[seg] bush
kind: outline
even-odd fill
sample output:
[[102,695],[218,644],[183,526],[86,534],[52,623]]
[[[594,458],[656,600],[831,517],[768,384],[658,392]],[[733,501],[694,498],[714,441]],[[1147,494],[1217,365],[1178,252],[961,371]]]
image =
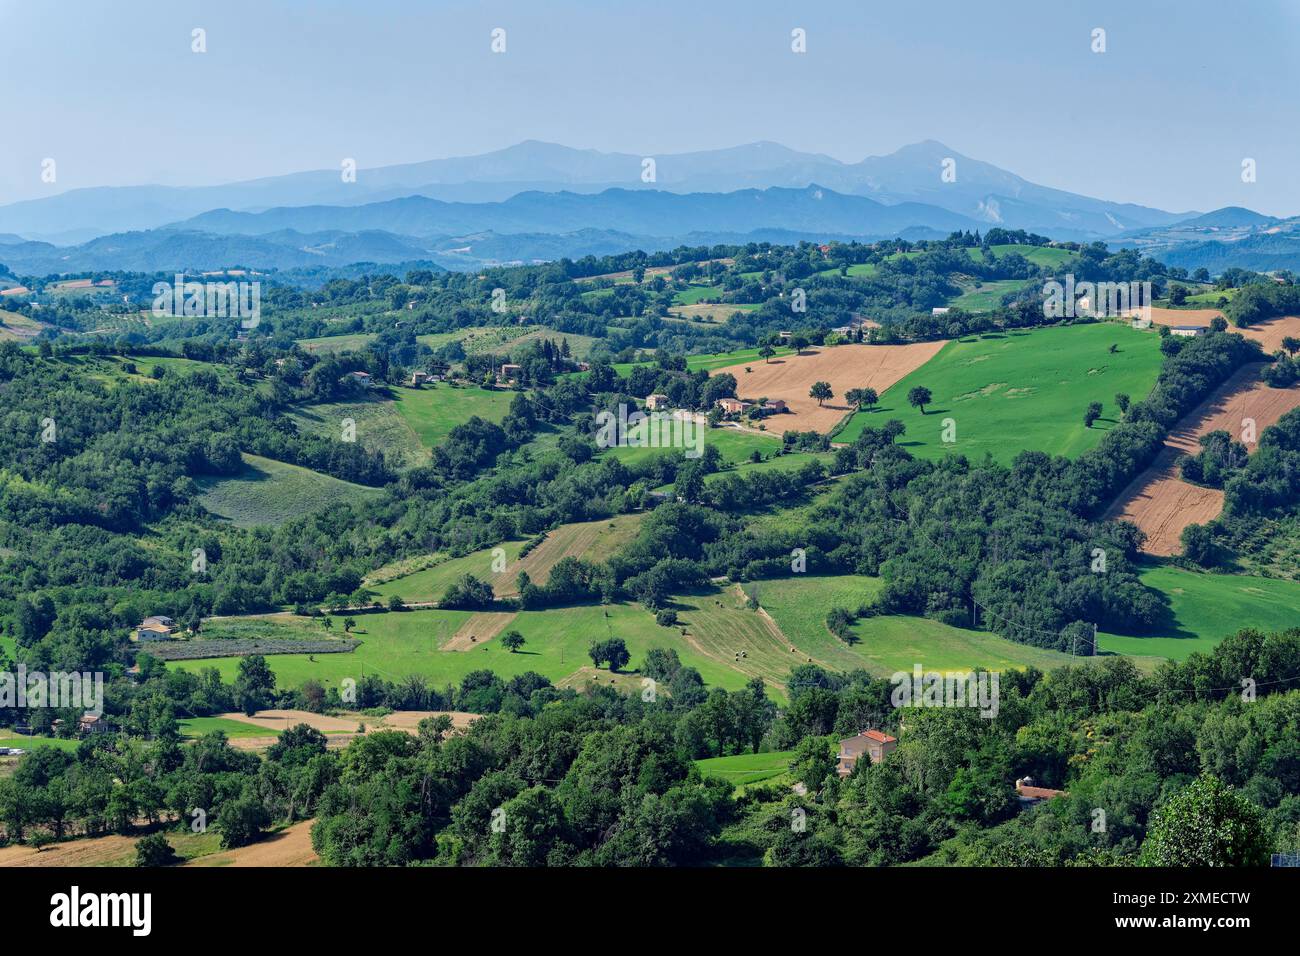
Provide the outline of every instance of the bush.
[[670,627],[676,625],[678,619],[676,611],[669,609],[662,609],[657,612],[655,618],[656,622],[659,626]]
[[162,833],[155,833],[138,840],[135,845],[136,853],[135,867],[160,867],[170,865],[178,860],[178,856]]

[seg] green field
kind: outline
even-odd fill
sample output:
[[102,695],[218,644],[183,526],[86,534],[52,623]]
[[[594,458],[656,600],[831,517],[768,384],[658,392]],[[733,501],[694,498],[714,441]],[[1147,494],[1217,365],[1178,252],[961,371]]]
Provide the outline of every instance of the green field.
[[[1161,359],[1157,336],[1117,322],[1056,327],[962,339],[948,343],[934,358],[886,391],[875,411],[856,413],[835,437],[838,442],[853,442],[866,425],[880,426],[890,419],[900,419],[908,429],[899,443],[918,457],[933,459],[949,454],[962,454],[979,461],[987,451],[1001,464],[1009,464],[1021,450],[1038,450],[1054,455],[1076,456],[1096,445],[1119,416],[1112,396],[1121,391],[1136,401],[1145,397],[1155,383]],[[929,388],[934,398],[923,414],[907,402],[908,391],[917,385]],[[1103,403],[1102,418],[1091,428],[1084,428],[1083,413],[1091,400]],[[942,441],[946,418],[955,423],[955,442]],[[1108,351],[1112,344],[1119,345],[1116,354]]]
[[222,717],[197,717],[178,720],[182,737],[195,738],[218,731],[223,732],[227,738],[267,737],[276,736],[276,731],[241,721]]
[[351,483],[305,468],[244,453],[245,469],[235,477],[201,478],[197,483],[202,491],[198,499],[208,511],[231,522],[239,528],[279,524],[342,501],[361,501],[381,495],[381,490]]
[[[433,556],[431,560],[438,562],[428,567],[369,586],[381,600],[397,596],[408,602],[439,601],[452,584],[466,574],[471,574],[480,579],[496,585],[503,584],[492,570],[494,549],[486,549],[459,557]],[[518,553],[524,542],[514,541],[501,543],[507,561],[506,570],[500,574],[513,579],[513,566],[518,559]]]
[[796,754],[794,750],[749,754],[745,754],[696,760],[695,764],[704,776],[725,780],[739,786],[750,785],[779,777],[788,772],[790,764]]
[[[1077,254],[1070,250],[1055,247],[1006,244],[990,247],[994,258],[1002,258],[1013,253],[1018,254],[1035,265],[1055,268],[1074,258]],[[983,261],[983,254],[980,248],[967,249],[969,256],[976,261]]]
[[39,746],[47,746],[66,751],[76,751],[80,740],[72,738],[59,738],[39,736],[9,736],[0,738],[0,747],[25,749],[29,751]]
[[883,676],[899,671],[910,671],[918,662],[925,670],[968,671],[977,666],[997,670],[1022,668],[1031,665],[1045,670],[1072,661],[1069,655],[1017,643],[988,632],[956,628],[927,618],[887,615],[861,619],[852,627],[860,642],[849,646],[830,633],[825,626],[826,615],[836,605],[852,611],[878,593],[883,584],[879,579],[858,575],[826,576],[804,575],[746,585],[746,591],[758,593],[759,602],[790,640],[804,652],[815,657],[835,661],[843,671],[856,667]]
[[[758,346],[728,352],[691,355],[686,356],[687,367],[691,371],[706,370],[711,371],[719,368],[751,362],[760,364],[765,360],[760,356]],[[621,363],[613,365],[614,370],[620,375],[626,376],[637,364],[647,365],[652,363],[647,361],[639,363]],[[773,353],[774,357],[791,354],[793,350],[787,347],[777,347]]]
[[40,333],[46,326],[42,323],[32,319],[22,314],[0,309],[0,341],[11,340],[22,342],[28,342]]
[[[703,426],[703,447],[716,447],[724,463],[733,464],[749,461],[753,452],[757,451],[765,458],[773,455],[781,449],[782,444],[778,433],[762,434],[726,427],[712,428]],[[661,454],[683,450],[678,448],[653,447],[630,444],[611,448],[604,452],[628,464],[644,461]],[[630,429],[627,436],[630,443],[647,440],[648,423],[644,422]],[[690,434],[683,429],[682,435],[699,433],[693,425]]]
[[361,351],[377,338],[377,333],[357,333],[325,336],[297,340],[297,344],[303,347],[306,351],[321,354],[331,354],[349,351]]
[[370,452],[383,452],[386,463],[399,468],[414,467],[429,461],[429,453],[407,419],[399,412],[399,402],[386,398],[371,397],[355,401],[320,403],[296,408],[289,414],[302,431],[338,440],[342,437],[344,421],[350,419],[355,425],[355,440]]
[[425,447],[430,449],[445,439],[452,429],[476,416],[498,424],[504,419],[515,393],[509,390],[453,386],[446,383],[415,389],[402,388],[397,390],[396,402],[397,410]]
[[973,288],[948,301],[948,306],[976,312],[993,310],[1001,305],[1002,296],[1008,293],[1017,291],[1026,285],[1025,280],[1014,279],[976,282]]
[[675,293],[673,300],[673,305],[694,305],[707,298],[715,298],[720,296],[723,290],[717,286],[706,284],[692,284],[685,290]]
[[[793,452],[781,455],[782,444],[776,429],[766,434],[727,428],[707,428],[704,433],[704,447],[715,447],[719,451],[724,468],[705,476],[705,484],[712,484],[731,476],[741,475],[754,471],[793,471],[814,460],[819,460],[828,467],[833,461],[834,453]],[[678,449],[659,447],[635,447],[628,445],[609,449],[606,453],[628,464],[643,462],[658,455],[672,453]],[[671,488],[673,484],[667,483],[652,490],[660,491]],[[628,430],[630,438],[638,434],[642,428]],[[758,461],[751,460],[754,451],[763,457]]]
[[1245,627],[1274,632],[1300,626],[1300,582],[1238,575],[1195,572],[1168,565],[1148,567],[1140,576],[1144,583],[1166,595],[1169,600],[1170,619],[1161,627],[1158,636],[1146,637],[1125,636],[1102,632],[1098,634],[1098,645],[1103,651],[1139,655],[1155,655],[1181,660],[1194,651],[1207,652],[1224,638]]
[[[699,669],[707,684],[738,690],[750,676],[718,660],[693,650],[676,629],[659,627],[650,613],[634,603],[520,612],[507,626],[520,632],[527,642],[520,652],[511,654],[495,638],[467,651],[445,651],[440,649],[475,613],[467,611],[419,610],[358,615],[352,636],[364,642],[354,653],[319,655],[294,654],[269,656],[267,660],[281,687],[296,687],[313,677],[329,688],[348,676],[355,679],[371,673],[396,681],[409,674],[422,674],[436,686],[459,681],[471,671],[486,668],[507,679],[532,670],[557,682],[575,676],[580,680],[593,670],[587,652],[591,642],[613,636],[625,639],[632,658],[627,670],[634,671],[651,647],[676,647],[684,662]],[[212,658],[172,662],[168,666],[193,672],[215,666],[228,682],[236,673],[239,658]],[[631,674],[619,680],[639,688],[639,680]],[[336,616],[334,632],[341,635],[343,616]],[[598,671],[604,682],[611,680],[606,669]]]
[[[879,268],[879,263],[860,263],[849,265],[846,270],[846,277],[852,278],[867,277],[875,275]],[[922,254],[919,250],[907,252],[896,252],[885,257],[883,261],[894,262],[905,259],[911,259],[916,258]],[[840,270],[837,266],[828,269],[820,270],[817,275],[828,277],[840,275]],[[748,273],[747,276],[757,277],[762,273]]]

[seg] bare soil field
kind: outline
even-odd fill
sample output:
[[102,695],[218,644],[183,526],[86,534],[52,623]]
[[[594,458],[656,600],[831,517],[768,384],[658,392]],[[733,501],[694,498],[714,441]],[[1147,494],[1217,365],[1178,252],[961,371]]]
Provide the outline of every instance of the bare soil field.
[[[1243,329],[1230,326],[1229,331],[1237,332],[1260,343],[1266,354],[1272,354],[1281,348],[1282,339],[1289,336],[1300,337],[1300,316],[1283,316],[1264,321]],[[1152,307],[1151,318],[1157,324],[1172,326],[1181,325],[1207,327],[1214,318],[1223,315],[1218,309],[1203,309],[1185,310]]]
[[518,596],[517,576],[520,571],[526,572],[535,584],[544,584],[548,579],[552,568],[565,557],[575,557],[591,562],[599,562],[606,559],[636,535],[642,515],[621,515],[613,518],[565,525],[553,530],[543,542],[510,567],[505,579],[494,585],[494,590],[498,598]]
[[[731,373],[737,380],[737,395],[746,401],[762,398],[785,400],[790,413],[773,416],[767,420],[769,430],[779,433],[789,430],[828,432],[853,410],[843,398],[848,389],[870,387],[881,393],[935,356],[948,343],[943,340],[905,345],[847,344],[784,356],[765,362],[760,360],[713,370],[712,375]],[[820,407],[808,392],[816,381],[827,381],[831,386],[835,396]]]
[[515,612],[491,612],[486,611],[476,613],[463,624],[439,650],[457,652],[466,652],[481,646],[502,632],[517,616]]
[[466,726],[480,715],[453,711],[406,711],[394,712],[381,718],[368,717],[360,712],[338,716],[318,714],[303,710],[286,709],[282,710],[263,710],[251,717],[235,712],[219,715],[224,718],[250,724],[279,732],[301,723],[305,723],[326,734],[355,734],[362,723],[368,730],[402,729],[414,732],[419,721],[426,717],[448,714],[458,728]]
[[137,837],[113,835],[80,839],[54,844],[39,851],[29,846],[14,844],[0,849],[0,867],[84,867],[114,865],[125,859],[134,861]]
[[389,714],[383,718],[381,729],[405,730],[413,734],[417,732],[419,722],[426,717],[445,715],[451,717],[455,730],[464,730],[481,717],[481,714],[455,711],[401,711]]
[[[1180,535],[1187,525],[1209,522],[1221,512],[1224,500],[1223,491],[1191,485],[1179,477],[1177,463],[1179,456],[1199,452],[1199,437],[1216,430],[1224,430],[1240,441],[1243,437],[1243,420],[1254,419],[1257,435],[1292,409],[1300,406],[1300,388],[1274,389],[1260,381],[1261,364],[1252,364],[1239,370],[1207,400],[1178,424],[1153,464],[1129,484],[1104,516],[1109,520],[1127,520],[1141,528],[1149,537],[1142,550],[1152,555],[1171,556],[1181,551]],[[1246,444],[1253,453],[1256,445]]]
[[310,831],[315,821],[309,820],[296,823],[253,844],[231,850],[199,857],[184,864],[191,867],[303,867],[315,863],[318,859],[311,843]]

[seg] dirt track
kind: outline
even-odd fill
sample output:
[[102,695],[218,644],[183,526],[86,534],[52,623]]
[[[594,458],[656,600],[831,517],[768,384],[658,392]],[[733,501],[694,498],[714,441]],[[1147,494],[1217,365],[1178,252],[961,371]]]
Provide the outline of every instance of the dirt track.
[[[1223,491],[1191,485],[1178,477],[1177,458],[1200,451],[1199,437],[1217,429],[1227,431],[1237,440],[1243,440],[1243,419],[1253,419],[1257,436],[1293,408],[1300,407],[1300,388],[1272,389],[1259,380],[1264,364],[1252,364],[1239,370],[1207,400],[1178,424],[1153,464],[1129,484],[1104,516],[1108,520],[1129,520],[1149,535],[1143,550],[1151,555],[1170,556],[1181,551],[1180,534],[1190,523],[1205,524],[1223,511]],[[1257,446],[1247,442],[1248,449],[1253,452]]]
[[[746,400],[783,399],[790,413],[777,415],[765,420],[769,431],[780,433],[789,430],[828,432],[853,410],[843,398],[848,389],[872,387],[880,394],[929,360],[943,348],[946,340],[904,345],[880,345],[848,344],[783,356],[765,363],[762,359],[718,369],[710,374],[731,373],[736,379],[738,396]],[[832,387],[834,397],[821,406],[807,393],[816,381],[827,381]]]

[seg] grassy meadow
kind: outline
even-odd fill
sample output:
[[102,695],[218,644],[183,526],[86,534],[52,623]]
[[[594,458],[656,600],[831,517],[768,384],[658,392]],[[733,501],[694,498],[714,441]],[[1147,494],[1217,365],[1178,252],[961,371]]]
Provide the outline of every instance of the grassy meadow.
[[382,492],[378,489],[347,482],[310,469],[244,453],[245,469],[233,477],[203,478],[197,482],[201,490],[199,500],[208,511],[241,527],[277,525],[336,503],[378,497]]
[[1141,573],[1142,582],[1166,595],[1169,603],[1169,615],[1155,636],[1127,636],[1102,632],[1098,633],[1098,645],[1103,651],[1136,655],[1155,655],[1181,660],[1194,651],[1208,652],[1224,638],[1243,628],[1254,628],[1268,632],[1300,627],[1300,581],[1194,571],[1163,564],[1149,567]]
[[[1123,391],[1136,401],[1144,397],[1155,383],[1161,358],[1156,335],[1116,323],[1096,323],[964,338],[947,344],[938,355],[887,390],[875,410],[856,413],[834,438],[845,443],[855,440],[865,426],[877,426],[896,417],[908,428],[899,443],[918,457],[934,459],[949,454],[961,454],[978,461],[987,451],[998,463],[1009,464],[1021,450],[1037,450],[1056,455],[1076,456],[1096,445],[1119,417],[1113,395]],[[907,403],[908,391],[917,385],[930,389],[934,399],[923,413]],[[1083,425],[1084,410],[1092,400],[1103,403],[1102,417],[1091,429]],[[944,443],[945,418],[955,421],[956,441]]]

